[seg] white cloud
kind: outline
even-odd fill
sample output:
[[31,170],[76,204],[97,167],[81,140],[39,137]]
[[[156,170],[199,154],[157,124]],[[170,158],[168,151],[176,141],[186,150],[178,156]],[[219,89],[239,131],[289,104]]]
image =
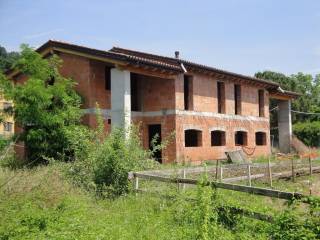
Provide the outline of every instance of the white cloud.
[[49,35],[59,32],[63,31],[63,29],[55,29],[53,30],[47,31],[33,34],[24,36],[23,38],[26,39],[33,39]]

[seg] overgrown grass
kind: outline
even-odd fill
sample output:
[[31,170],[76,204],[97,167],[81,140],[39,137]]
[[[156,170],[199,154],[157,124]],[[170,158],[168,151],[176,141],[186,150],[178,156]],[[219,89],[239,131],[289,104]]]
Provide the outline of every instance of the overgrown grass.
[[[113,200],[100,200],[78,188],[74,187],[62,173],[68,164],[62,164],[15,171],[0,168],[0,184],[2,185],[12,179],[0,189],[0,239],[194,239],[198,230],[192,223],[189,218],[195,203],[183,201],[183,195],[176,194],[174,199],[146,194],[128,194]],[[262,231],[258,231],[260,222],[242,219],[238,227],[232,230],[219,226],[216,233],[221,237],[215,239],[265,239]]]
[[[8,168],[0,168],[0,239],[141,239],[262,239],[292,239],[293,230],[298,233],[297,237],[308,237],[295,239],[316,239],[314,233],[310,229],[317,229],[317,216],[309,225],[314,223],[314,227],[304,227],[303,218],[298,221],[298,215],[290,216],[297,210],[287,207],[287,202],[230,191],[217,189],[213,192],[194,187],[187,188],[183,191],[178,189],[176,184],[152,183],[140,183],[142,188],[159,190],[157,194],[139,193],[129,193],[114,199],[99,198],[94,194],[74,185],[73,178],[69,179],[65,173],[72,163],[54,163],[47,166],[41,166],[30,169],[9,170]],[[230,213],[226,207],[223,211],[217,210],[220,205],[233,206],[271,215],[276,219],[275,225]],[[279,223],[287,228],[285,234],[281,234],[283,230],[275,228]],[[283,215],[279,213],[289,209],[290,214]]]

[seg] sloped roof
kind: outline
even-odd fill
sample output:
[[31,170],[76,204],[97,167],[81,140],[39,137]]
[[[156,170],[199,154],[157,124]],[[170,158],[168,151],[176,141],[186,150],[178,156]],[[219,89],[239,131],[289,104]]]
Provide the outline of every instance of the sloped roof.
[[295,99],[301,96],[302,94],[296,92],[280,89],[282,88],[276,88],[278,89],[274,89],[270,91],[270,96],[271,98],[280,99]]
[[140,57],[144,59],[148,59],[157,61],[159,64],[163,63],[167,63],[171,65],[175,65],[177,68],[181,67],[181,62],[187,69],[190,68],[202,70],[209,71],[217,73],[247,80],[254,81],[266,84],[269,84],[278,88],[279,84],[270,80],[266,80],[253,77],[240,74],[228,71],[213,67],[201,64],[186,60],[178,58],[174,58],[143,52],[117,47],[113,47],[113,48],[108,51],[110,52],[119,53],[128,54],[126,55],[136,56]]
[[154,59],[141,57],[137,55],[123,53],[96,49],[83,46],[55,40],[50,40],[44,44],[37,49],[38,52],[41,52],[48,48],[58,49],[64,49],[82,53],[89,54],[103,58],[116,60],[130,63],[135,64],[143,64],[157,67],[161,67],[167,69],[179,72],[181,71],[181,68],[166,62],[160,62]]
[[108,51],[91,48],[83,46],[60,41],[54,40],[50,40],[37,49],[38,52],[42,52],[46,49],[50,48],[57,49],[65,49],[92,55],[108,59],[112,59],[126,63],[137,65],[143,65],[150,66],[181,73],[185,71],[182,69],[181,62],[188,71],[194,70],[205,71],[211,73],[229,77],[235,78],[252,82],[261,83],[266,85],[270,88],[276,88],[280,85],[272,81],[260,79],[253,77],[231,72],[197,63],[179,58],[175,58],[158,55],[139,51],[122,48],[118,47],[114,47]]
[[[205,65],[183,59],[163,56],[139,51],[116,47],[109,50],[101,50],[75,44],[54,40],[49,40],[37,49],[36,52],[43,53],[49,50],[60,51],[68,51],[71,53],[81,54],[90,57],[94,57],[108,61],[115,61],[126,65],[126,64],[138,66],[144,66],[153,67],[164,70],[168,70],[172,73],[183,73],[184,71],[183,67],[189,71],[200,71],[211,74],[232,79],[243,80],[253,83],[259,83],[265,85],[267,89],[272,90],[273,94],[278,93],[282,95],[284,94],[294,98],[298,96],[298,94],[286,91],[287,92],[280,91],[278,83],[271,81],[257,78],[236,73]],[[8,76],[15,75],[14,70],[10,70],[6,73]]]

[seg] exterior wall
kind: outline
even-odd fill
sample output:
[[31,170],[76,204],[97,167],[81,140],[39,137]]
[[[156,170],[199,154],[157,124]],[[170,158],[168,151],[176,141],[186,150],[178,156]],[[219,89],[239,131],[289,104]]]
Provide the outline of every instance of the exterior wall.
[[[227,151],[234,150],[238,150],[242,148],[241,146],[235,146],[235,142],[234,135],[237,130],[246,131],[248,135],[248,142],[247,147],[242,149],[253,157],[270,154],[270,143],[269,122],[267,119],[257,120],[250,120],[232,118],[230,115],[228,119],[223,117],[213,117],[194,115],[181,115],[176,117],[176,126],[177,162],[190,162],[188,161],[196,162],[200,162],[205,160],[224,159],[226,158],[225,153]],[[185,140],[184,129],[196,129],[202,131],[202,146],[198,147],[184,147]],[[211,130],[223,130],[226,134],[226,142],[225,146],[211,146]],[[259,131],[266,133],[266,145],[260,146],[255,146],[255,132]]]
[[197,74],[193,76],[193,111],[212,112],[217,112],[218,107],[217,96],[217,80],[209,76]]
[[[235,110],[234,101],[234,83],[230,81],[225,80],[221,80],[214,77],[202,74],[193,74],[193,110],[201,112],[211,112],[218,113],[217,86],[217,82],[220,81],[225,83],[225,92],[226,110],[226,114],[234,114]],[[259,88],[249,85],[241,84],[241,94],[242,110],[241,115],[248,116],[259,116],[258,96],[258,92]],[[178,91],[179,101],[177,109],[183,109],[183,81],[182,81]],[[268,95],[266,90],[265,92],[265,117],[269,117],[268,104]]]
[[[258,87],[242,84],[241,87],[241,115],[235,115],[234,90],[234,82],[218,79],[207,75],[199,74],[193,74],[193,111],[184,111],[183,75],[176,76],[175,83],[176,94],[175,98],[176,104],[176,110],[182,110],[176,117],[176,138],[175,142],[176,146],[176,161],[185,161],[200,162],[206,160],[221,159],[226,158],[225,151],[241,149],[241,146],[235,146],[234,133],[238,130],[243,130],[247,132],[248,136],[248,148],[242,148],[253,157],[270,154],[270,138],[269,115],[269,95],[267,91],[264,91],[264,117],[259,117],[258,91]],[[185,147],[184,130],[194,128],[202,131],[202,146],[198,147]],[[218,114],[217,85],[218,80],[225,82],[225,108],[226,114]],[[226,146],[211,146],[211,129],[223,129],[226,133]],[[266,133],[266,145],[260,146],[255,146],[255,132],[259,131]]]
[[[96,106],[96,102],[101,109],[110,109],[111,105],[111,90],[105,90],[105,64],[101,62],[96,61],[87,59],[86,58],[68,54],[60,53],[59,56],[63,61],[62,68],[61,66],[60,73],[65,77],[69,77],[73,79],[77,82],[76,90],[84,100],[83,107],[85,109],[89,109],[93,110]],[[96,122],[95,115],[93,111],[89,111],[93,113],[86,113],[82,121],[86,124],[92,127],[96,127]],[[105,117],[105,126],[108,126],[107,121],[107,117]]]
[[168,143],[167,146],[162,152],[162,163],[167,163],[174,162],[176,158],[176,142],[174,138],[175,128],[175,116],[173,115],[161,115],[163,116],[147,117],[133,117],[132,119],[134,124],[140,127],[140,135],[142,142],[142,144],[145,149],[149,149],[149,142],[148,125],[155,124],[161,124],[161,136],[162,142],[166,141],[167,139]]
[[91,93],[91,103],[90,107],[95,107],[95,103],[97,102],[98,103],[100,108],[103,109],[111,109],[111,91],[105,89],[105,64],[101,62],[95,61],[90,61],[90,77],[91,87],[90,85]]
[[142,111],[159,111],[163,109],[174,109],[175,105],[174,96],[175,96],[174,89],[174,81],[170,79],[159,78],[141,75],[139,75],[137,79],[140,84],[141,92],[140,92],[142,99]]
[[[239,149],[234,143],[234,132],[238,130],[245,130],[248,134],[248,149],[244,149],[250,153],[252,148],[256,149],[252,156],[266,155],[270,153],[269,122],[269,96],[266,90],[265,95],[264,117],[259,117],[258,94],[259,87],[243,84],[241,89],[242,109],[242,114],[238,116],[234,115],[234,83],[227,80],[221,80],[211,76],[197,73],[193,74],[193,111],[184,111],[184,74],[177,75],[174,79],[145,76],[147,75],[138,75],[137,80],[139,84],[139,95],[141,103],[141,112],[132,112],[132,122],[140,125],[142,143],[145,148],[149,148],[148,124],[161,124],[162,141],[175,131],[175,138],[171,140],[162,155],[164,163],[176,161],[186,161],[199,162],[205,160],[209,160],[225,158],[224,151]],[[107,120],[110,119],[111,101],[111,91],[105,89],[105,63],[87,59],[83,57],[60,53],[63,63],[60,71],[63,76],[72,78],[77,81],[76,90],[84,99],[83,108],[87,110],[82,122],[92,127],[96,127],[96,118],[93,110],[97,102],[103,111],[106,133],[110,132],[111,127]],[[184,130],[188,128],[196,128],[202,130],[202,147],[184,147]],[[226,114],[218,114],[217,99],[217,81],[225,81],[225,106]],[[211,130],[215,128],[225,129],[226,135],[226,146],[211,146]],[[255,131],[265,132],[267,144],[263,146],[255,146]],[[17,81],[21,83],[26,80],[22,78]]]
[[[82,57],[75,56],[61,53],[60,56],[63,61],[63,65],[60,71],[63,76],[75,79],[78,83],[76,87],[77,92],[83,97],[84,101],[83,108],[88,109],[87,114],[83,117],[83,122],[91,127],[96,127],[97,124],[95,115],[93,111],[96,101],[104,113],[105,123],[105,129],[107,133],[111,131],[111,126],[106,119],[110,118],[111,108],[111,90],[105,90],[105,63],[86,59]],[[142,112],[147,112],[161,111],[164,109],[175,109],[175,99],[174,82],[173,80],[144,75],[138,75],[137,80],[139,83],[139,94],[141,94],[142,106]],[[162,140],[166,140],[175,130],[175,118],[174,114],[169,116],[139,117],[132,117],[132,122],[137,125],[140,125],[142,143],[146,149],[149,147],[148,124],[161,124],[162,136],[161,135]],[[175,141],[172,139],[167,148],[162,152],[163,162],[167,163],[175,160],[176,152]]]
[[94,89],[94,85],[92,85],[91,76],[90,77],[91,72],[90,65],[90,60],[83,57],[78,57],[78,56],[61,53],[58,56],[62,59],[63,63],[60,69],[60,73],[65,77],[69,77],[77,81],[76,90],[81,96],[84,100],[83,108],[89,108],[94,107],[94,102],[92,96],[92,89]]

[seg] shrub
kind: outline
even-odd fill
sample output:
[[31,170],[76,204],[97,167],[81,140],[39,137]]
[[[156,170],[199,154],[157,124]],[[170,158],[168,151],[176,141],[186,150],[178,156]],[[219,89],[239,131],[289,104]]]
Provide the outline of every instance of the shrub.
[[319,147],[320,145],[320,121],[316,121],[312,122],[301,122],[293,125],[293,131],[296,136],[308,146],[317,147]]
[[150,154],[142,148],[140,141],[135,129],[133,127],[131,130],[128,138],[125,137],[126,132],[122,129],[113,129],[112,132],[91,156],[94,160],[94,164],[93,175],[95,184],[97,184],[99,191],[108,190],[105,192],[112,195],[110,196],[117,196],[129,191],[129,185],[128,174],[130,171],[141,170],[152,167],[157,161],[152,160]]
[[81,100],[74,88],[75,83],[71,79],[65,78],[60,75],[58,70],[61,64],[60,59],[55,55],[47,59],[43,59],[41,55],[23,44],[21,55],[15,66],[16,70],[18,70],[29,79],[23,84],[12,85],[10,81],[2,74],[0,74],[0,81],[4,96],[8,100],[12,100],[14,103],[12,111],[16,124],[24,130],[19,136],[19,140],[24,141],[27,151],[27,157],[30,162],[38,163],[47,162],[45,158],[65,159],[65,156],[70,157],[70,153],[65,149],[69,149],[68,144],[68,140],[65,134],[67,128],[80,124],[80,120],[82,113],[80,108]]
[[2,137],[1,135],[0,137],[0,152],[4,150],[9,144],[10,143],[10,139]]
[[85,127],[76,126],[73,129],[69,128],[66,134],[69,140],[71,149],[76,160],[72,163],[68,173],[76,184],[83,187],[87,190],[96,192],[99,196],[106,197],[115,197],[127,193],[130,187],[128,176],[129,171],[149,169],[155,167],[158,163],[152,159],[152,152],[144,150],[141,145],[141,141],[138,134],[138,128],[133,126],[128,131],[121,128],[114,128],[110,134],[106,136],[104,129],[103,121],[99,109],[97,109],[97,120],[98,124],[97,128],[93,130]]
[[288,209],[284,213],[280,214],[276,217],[275,221],[271,226],[269,230],[269,232],[271,239],[278,240],[287,240],[316,239],[316,235],[315,234],[312,230],[305,226],[304,222],[295,214],[294,214],[292,210]]
[[[201,177],[197,186],[196,197],[195,199],[186,198],[185,193],[175,196],[171,214],[176,224],[183,226],[184,230],[184,239],[199,239],[203,240],[216,239],[220,239],[218,232],[222,232],[224,228],[219,228],[218,221],[218,211],[216,201],[216,194],[215,189],[207,185],[208,181],[208,178],[206,174],[201,176]],[[230,239],[225,236],[224,240],[225,239]]]

